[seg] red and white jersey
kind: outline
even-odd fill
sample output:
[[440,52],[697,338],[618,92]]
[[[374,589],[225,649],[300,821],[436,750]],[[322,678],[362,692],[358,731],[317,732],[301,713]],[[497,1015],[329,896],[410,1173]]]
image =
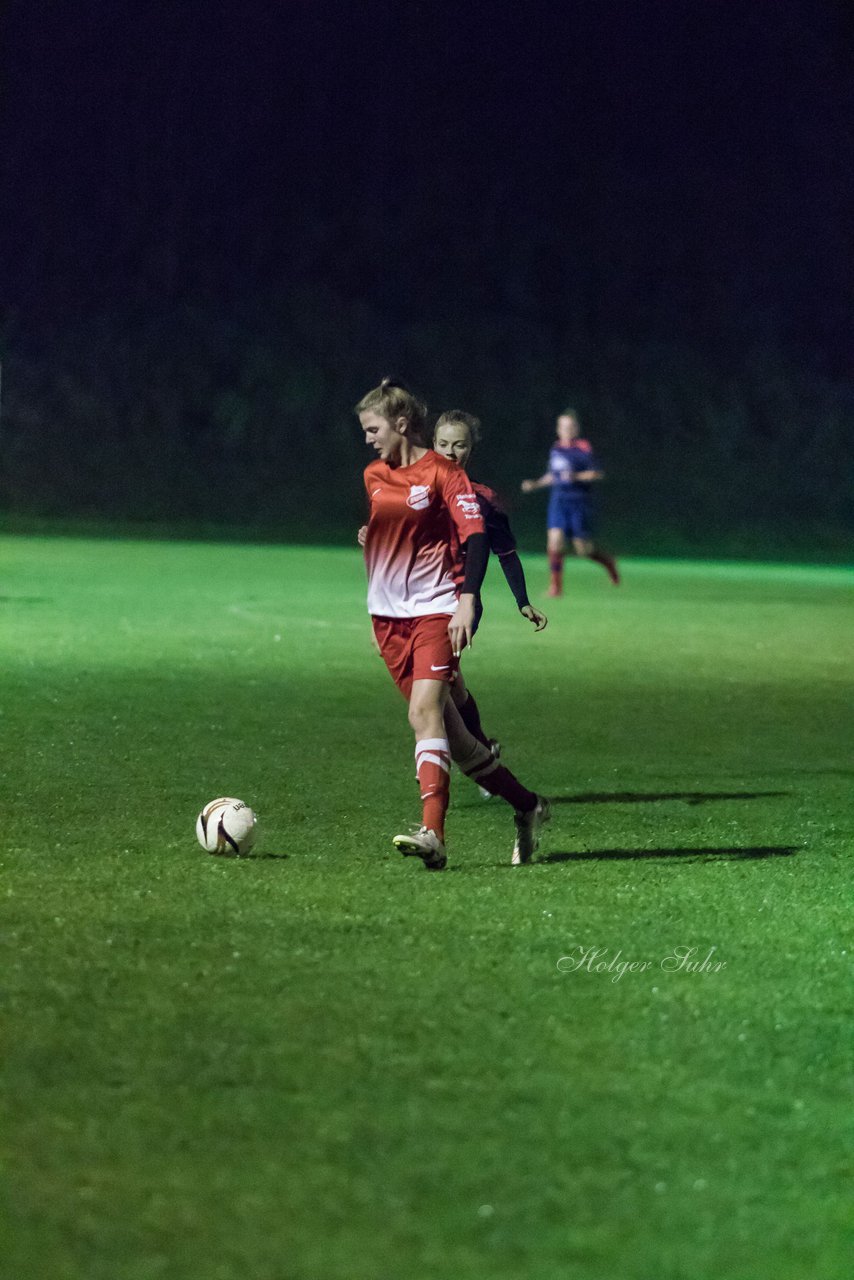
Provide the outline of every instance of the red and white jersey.
[[481,510],[465,471],[430,450],[418,462],[406,467],[393,467],[380,459],[369,464],[363,473],[370,510],[364,550],[368,576],[368,612],[376,617],[409,618],[441,613],[453,614],[457,607],[458,546],[472,534],[486,532]]

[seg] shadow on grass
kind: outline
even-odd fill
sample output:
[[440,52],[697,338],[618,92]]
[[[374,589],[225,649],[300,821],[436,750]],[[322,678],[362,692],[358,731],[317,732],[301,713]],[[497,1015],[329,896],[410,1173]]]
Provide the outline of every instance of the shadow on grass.
[[774,857],[794,856],[802,846],[755,846],[738,848],[660,848],[591,850],[578,852],[552,852],[536,860],[541,864],[548,864],[575,861],[602,860],[629,860],[653,858],[676,858],[683,862],[737,860],[755,860]]
[[790,795],[789,791],[759,791],[757,792],[673,792],[647,793],[625,792],[601,793],[584,793],[550,798],[552,805],[622,803],[641,803],[678,800],[693,806],[712,801],[753,800],[765,798],[777,798]]

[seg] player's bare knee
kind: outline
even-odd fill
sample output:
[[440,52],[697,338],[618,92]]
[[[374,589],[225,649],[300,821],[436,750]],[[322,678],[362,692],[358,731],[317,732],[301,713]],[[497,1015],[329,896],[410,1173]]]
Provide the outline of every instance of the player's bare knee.
[[417,738],[423,736],[426,731],[426,724],[429,717],[422,705],[410,703],[408,714],[408,720],[411,727]]
[[409,722],[417,739],[427,735],[433,737],[442,735],[444,730],[443,711],[448,694],[448,686],[437,681],[416,682],[410,699],[408,715]]

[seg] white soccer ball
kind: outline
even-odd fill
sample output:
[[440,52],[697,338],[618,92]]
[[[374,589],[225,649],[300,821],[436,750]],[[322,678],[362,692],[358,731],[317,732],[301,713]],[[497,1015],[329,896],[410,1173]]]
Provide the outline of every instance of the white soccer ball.
[[199,843],[208,853],[229,856],[238,856],[248,853],[254,844],[256,833],[256,814],[242,801],[232,797],[220,797],[206,804],[197,818],[196,833]]

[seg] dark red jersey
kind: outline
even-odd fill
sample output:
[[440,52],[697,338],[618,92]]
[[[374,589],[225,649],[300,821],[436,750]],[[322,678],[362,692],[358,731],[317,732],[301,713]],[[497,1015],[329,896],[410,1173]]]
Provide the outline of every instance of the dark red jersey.
[[[469,482],[477,500],[491,552],[501,559],[517,551],[517,543],[511,528],[507,514],[496,492],[487,486],[479,483]],[[458,592],[464,579],[465,549],[457,541],[454,558],[456,562],[455,583]]]
[[472,487],[477,498],[483,518],[491,553],[501,557],[517,550],[517,543],[511,528],[507,514],[496,492],[487,486],[473,482]]

